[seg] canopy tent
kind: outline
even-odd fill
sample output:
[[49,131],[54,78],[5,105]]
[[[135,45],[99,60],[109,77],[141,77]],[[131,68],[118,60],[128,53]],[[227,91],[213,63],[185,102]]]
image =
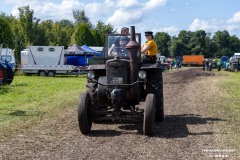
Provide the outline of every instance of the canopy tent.
[[89,52],[85,50],[81,47],[76,44],[74,44],[71,46],[66,50],[65,51],[65,64],[69,65],[80,66],[84,66],[88,65],[88,63],[89,59],[93,59],[94,58],[94,54],[93,52]]
[[92,49],[86,45],[84,45],[80,47],[85,51],[90,53],[94,53],[95,56],[103,56],[103,53],[102,52],[98,52],[98,51]]
[[82,54],[86,53],[86,51],[76,44],[71,45],[73,46],[67,47],[69,48],[65,50],[65,54]]

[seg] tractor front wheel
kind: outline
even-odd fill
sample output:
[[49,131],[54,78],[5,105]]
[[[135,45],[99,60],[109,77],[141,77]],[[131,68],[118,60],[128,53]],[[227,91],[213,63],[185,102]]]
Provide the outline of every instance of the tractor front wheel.
[[92,125],[92,107],[91,98],[89,94],[90,93],[84,92],[86,93],[82,93],[80,96],[78,104],[78,121],[80,130],[82,134],[87,135],[90,133]]
[[154,94],[147,94],[147,96],[145,102],[144,116],[143,125],[143,133],[146,135],[150,136],[154,134],[155,128],[155,121],[156,103],[156,99]]

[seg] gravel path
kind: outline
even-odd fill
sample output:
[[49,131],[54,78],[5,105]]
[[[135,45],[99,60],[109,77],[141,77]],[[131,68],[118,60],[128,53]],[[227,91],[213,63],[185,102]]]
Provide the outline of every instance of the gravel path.
[[164,72],[164,85],[165,121],[157,124],[157,132],[155,136],[151,137],[144,136],[141,132],[141,124],[93,124],[91,136],[83,136],[79,131],[77,120],[77,108],[68,111],[61,117],[59,117],[53,121],[47,121],[26,131],[16,134],[10,139],[4,139],[0,140],[0,158],[5,160],[14,159],[62,159],[71,160],[75,159],[104,160],[111,159],[148,160],[152,159],[167,160],[192,160],[215,159],[240,159],[238,152],[234,147],[228,144],[228,135],[222,132],[221,123],[227,123],[227,120],[222,117],[217,115],[214,111],[217,106],[218,99],[216,95],[218,91],[217,82],[211,79],[216,75],[212,72],[204,72],[199,68],[194,68],[190,69],[182,69],[168,72]]

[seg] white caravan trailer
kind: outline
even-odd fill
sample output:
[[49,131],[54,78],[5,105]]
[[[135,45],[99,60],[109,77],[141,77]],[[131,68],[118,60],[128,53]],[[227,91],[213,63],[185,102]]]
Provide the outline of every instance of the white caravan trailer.
[[62,46],[28,46],[26,50],[21,51],[21,68],[24,73],[31,74],[37,74],[41,76],[53,76],[56,74],[68,74],[73,73],[76,67],[72,65],[64,65],[64,47]]

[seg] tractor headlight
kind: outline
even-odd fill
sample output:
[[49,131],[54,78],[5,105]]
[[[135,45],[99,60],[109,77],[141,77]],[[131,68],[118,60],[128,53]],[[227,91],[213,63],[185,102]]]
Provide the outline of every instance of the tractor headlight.
[[147,74],[146,73],[146,72],[142,70],[141,69],[138,73],[139,78],[141,79],[145,79]]
[[94,79],[95,75],[94,72],[89,72],[88,71],[87,76],[89,79]]

